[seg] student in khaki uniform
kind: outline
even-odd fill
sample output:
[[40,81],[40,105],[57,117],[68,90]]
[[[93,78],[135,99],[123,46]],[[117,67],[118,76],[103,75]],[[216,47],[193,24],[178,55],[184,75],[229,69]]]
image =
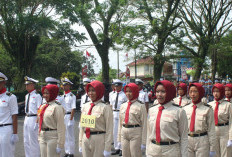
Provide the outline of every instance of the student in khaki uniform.
[[91,101],[91,102],[86,103],[83,107],[82,111],[82,115],[91,115],[96,117],[95,122],[95,128],[93,128],[81,127],[79,133],[79,152],[81,152],[83,156],[84,157],[110,157],[111,153],[111,144],[113,140],[113,116],[112,109],[110,105],[106,105],[101,99],[103,97],[105,89],[104,85],[99,81],[93,81],[87,85],[86,89],[89,97],[90,97]]
[[64,147],[65,137],[65,130],[64,117],[65,113],[64,109],[60,104],[59,106],[55,100],[57,96],[59,91],[59,87],[56,85],[49,84],[42,88],[42,92],[43,96],[47,103],[40,106],[39,110],[38,111],[39,131],[39,140],[41,155],[41,157],[60,157],[61,149],[65,148]]
[[211,105],[214,111],[214,118],[216,129],[215,127],[216,135],[216,147],[215,145],[216,151],[216,156],[219,157],[231,157],[232,154],[231,153],[232,139],[232,123],[231,125],[232,119],[232,107],[230,102],[224,100],[224,94],[225,92],[224,87],[222,84],[218,83],[213,86],[212,90],[214,98],[214,101],[210,102],[209,105]]
[[189,157],[208,157],[208,156],[212,157],[216,154],[215,151],[215,144],[216,140],[215,135],[215,131],[214,116],[212,107],[208,105],[201,102],[201,100],[204,95],[204,89],[200,83],[191,83],[189,87],[189,95],[192,101],[192,103],[188,105],[187,104],[184,108],[186,112],[188,120],[189,131],[188,132],[188,144],[189,142],[188,149]]
[[185,111],[178,105],[174,104],[172,100],[176,95],[176,89],[174,85],[170,82],[166,80],[158,81],[155,85],[155,91],[158,103],[150,108],[148,114],[147,141],[147,146],[146,153],[147,157],[158,157],[162,156],[169,157],[188,157],[188,149],[187,128],[187,119]]
[[127,157],[141,157],[142,155],[142,151],[140,151],[146,149],[145,143],[146,145],[146,140],[147,118],[147,113],[145,105],[141,103],[137,100],[139,96],[139,90],[138,86],[134,83],[130,83],[124,87],[124,90],[128,100],[128,102],[122,104],[120,108],[119,119],[118,138],[118,142],[121,143],[122,147],[122,156]]
[[225,96],[226,96],[225,100],[231,103],[232,103],[232,84],[226,84],[225,87]]
[[191,101],[187,96],[187,85],[184,83],[180,83],[177,88],[178,92],[178,94],[179,96],[175,98],[174,97],[174,101],[173,99],[174,103],[180,106],[184,106],[190,103],[191,103]]

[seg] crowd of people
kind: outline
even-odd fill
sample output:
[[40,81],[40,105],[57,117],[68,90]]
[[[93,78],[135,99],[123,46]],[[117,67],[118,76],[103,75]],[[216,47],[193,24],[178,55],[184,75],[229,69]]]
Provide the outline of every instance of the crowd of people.
[[[109,102],[104,102],[105,87],[102,82],[83,78],[83,84],[85,91],[81,98],[81,117],[79,123],[79,151],[83,157],[109,157],[112,155],[117,155],[127,157],[141,157],[144,152],[147,157],[163,156],[168,157],[232,157],[232,91],[232,84],[215,83],[214,85],[208,79],[206,86],[204,80],[189,83],[179,82],[176,86],[171,82],[167,80],[160,80],[155,83],[153,90],[144,90],[144,82],[140,79],[136,79],[134,83],[130,83],[124,86],[122,81],[118,79],[114,79],[111,86],[112,90],[109,94]],[[73,83],[67,78],[61,80],[64,92],[62,96],[58,96],[59,90],[58,85],[60,81],[51,77],[45,79],[47,85],[42,88],[42,97],[35,91],[35,85],[38,81],[29,77],[25,77],[25,85],[28,93],[25,97],[25,109],[26,115],[24,123],[24,145],[26,157],[36,156],[47,157],[60,157],[63,148],[65,152],[64,157],[73,157],[76,149],[75,142],[74,115],[76,104],[76,96],[70,90]],[[14,157],[14,151],[15,143],[18,142],[17,127],[17,115],[18,109],[16,96],[6,91],[5,85],[7,78],[2,72],[0,74],[0,157]]]

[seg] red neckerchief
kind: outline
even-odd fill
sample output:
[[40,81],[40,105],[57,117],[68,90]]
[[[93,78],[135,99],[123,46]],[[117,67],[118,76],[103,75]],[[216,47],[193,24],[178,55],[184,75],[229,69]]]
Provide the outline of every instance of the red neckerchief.
[[65,94],[67,94],[71,92],[70,90],[66,91],[65,90]]
[[6,92],[6,88],[2,88],[4,89],[0,90],[0,94],[2,94]]

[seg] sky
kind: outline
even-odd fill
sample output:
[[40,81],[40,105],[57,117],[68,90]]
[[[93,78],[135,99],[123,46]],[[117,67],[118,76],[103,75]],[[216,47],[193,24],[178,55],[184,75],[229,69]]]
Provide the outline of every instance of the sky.
[[[96,59],[96,65],[93,66],[96,74],[102,69],[101,60],[100,56],[99,56],[97,51],[95,47],[94,47],[90,37],[89,36],[86,30],[83,26],[76,25],[72,28],[79,31],[79,33],[85,33],[86,36],[88,40],[84,40],[86,41],[83,43],[76,43],[76,47],[73,47],[73,50],[78,50],[84,53],[82,54],[85,55],[86,55],[86,50],[91,54],[89,55],[94,55],[94,56]],[[119,69],[123,72],[127,71],[126,70],[126,65],[131,62],[133,61],[134,55],[133,57],[133,52],[128,53],[128,59],[126,59],[126,53],[123,49],[122,51],[119,51]],[[109,52],[109,66],[114,69],[117,69],[117,51],[110,49]]]

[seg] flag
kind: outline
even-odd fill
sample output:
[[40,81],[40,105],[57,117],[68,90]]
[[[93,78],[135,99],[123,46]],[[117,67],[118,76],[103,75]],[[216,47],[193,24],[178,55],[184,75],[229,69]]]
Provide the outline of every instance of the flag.
[[86,56],[89,57],[90,55],[90,54],[86,49]]
[[129,67],[127,67],[126,72],[126,78],[129,79],[130,77],[130,72]]
[[86,77],[87,77],[87,71],[88,73],[87,65],[85,65],[82,69],[82,79]]
[[125,56],[125,60],[128,60],[128,51]]

